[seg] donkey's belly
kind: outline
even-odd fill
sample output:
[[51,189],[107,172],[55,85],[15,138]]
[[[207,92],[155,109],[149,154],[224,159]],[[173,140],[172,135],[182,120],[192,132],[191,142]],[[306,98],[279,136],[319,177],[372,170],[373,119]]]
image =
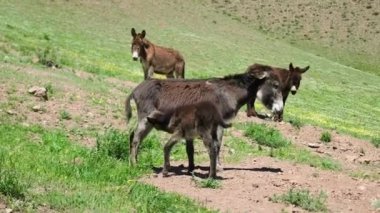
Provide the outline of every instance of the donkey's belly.
[[159,66],[161,65],[157,65],[155,66],[154,67],[154,72],[160,74],[165,74],[169,73],[173,71],[173,66],[168,65],[162,66],[164,65]]

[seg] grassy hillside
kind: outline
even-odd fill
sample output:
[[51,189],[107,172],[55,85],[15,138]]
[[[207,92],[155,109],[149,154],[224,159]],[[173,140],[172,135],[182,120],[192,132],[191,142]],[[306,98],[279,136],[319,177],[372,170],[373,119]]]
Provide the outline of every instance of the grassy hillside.
[[380,61],[378,60],[380,52],[380,5],[377,1],[369,0],[363,0],[357,1],[353,0],[329,0],[321,2],[309,0],[287,1],[279,1],[275,0],[263,1],[241,1],[219,0],[204,1],[204,4],[214,8],[220,13],[253,26],[257,29],[277,39],[281,39],[298,46],[308,51],[361,70],[370,72],[380,75],[379,69]]
[[[380,98],[379,93],[380,77],[375,75],[351,68],[325,58],[304,51],[266,36],[227,16],[221,16],[211,8],[203,6],[195,1],[186,1],[178,5],[173,2],[146,1],[142,2],[132,1],[90,1],[32,1],[28,4],[23,1],[1,1],[0,12],[1,21],[0,26],[0,61],[11,63],[36,63],[50,57],[62,66],[105,75],[116,76],[122,79],[138,82],[142,80],[141,65],[131,60],[130,47],[130,28],[135,27],[139,31],[146,28],[148,38],[155,43],[176,48],[182,52],[186,60],[186,78],[219,76],[244,71],[248,65],[258,62],[286,68],[290,61],[299,66],[311,65],[311,70],[305,74],[300,93],[295,97],[290,97],[285,114],[285,120],[296,116],[304,122],[315,124],[339,130],[363,137],[376,137],[379,131]],[[143,17],[140,11],[144,11]]]

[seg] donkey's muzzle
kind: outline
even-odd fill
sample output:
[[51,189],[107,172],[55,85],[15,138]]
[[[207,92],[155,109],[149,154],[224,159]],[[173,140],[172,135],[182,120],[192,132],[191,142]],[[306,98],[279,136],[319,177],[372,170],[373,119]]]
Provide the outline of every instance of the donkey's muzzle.
[[138,57],[133,57],[133,61],[137,61],[138,59]]
[[292,89],[291,94],[294,95],[298,92],[295,90],[294,92]]

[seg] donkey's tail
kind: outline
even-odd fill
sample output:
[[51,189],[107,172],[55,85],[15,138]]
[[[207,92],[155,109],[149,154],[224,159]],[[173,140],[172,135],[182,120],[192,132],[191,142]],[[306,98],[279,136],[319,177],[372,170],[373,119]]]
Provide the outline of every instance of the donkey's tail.
[[128,124],[129,121],[132,115],[132,111],[131,104],[130,105],[131,100],[133,97],[133,91],[127,98],[125,102],[125,106],[126,118],[126,123]]

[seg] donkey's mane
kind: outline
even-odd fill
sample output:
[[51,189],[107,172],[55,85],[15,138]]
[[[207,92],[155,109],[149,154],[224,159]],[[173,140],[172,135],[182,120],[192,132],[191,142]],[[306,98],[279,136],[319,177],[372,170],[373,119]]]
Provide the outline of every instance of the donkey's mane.
[[235,82],[240,85],[247,86],[251,84],[252,82],[256,80],[256,79],[249,74],[249,72],[245,72],[247,73],[234,74],[225,76],[220,79],[226,81],[231,81]]

